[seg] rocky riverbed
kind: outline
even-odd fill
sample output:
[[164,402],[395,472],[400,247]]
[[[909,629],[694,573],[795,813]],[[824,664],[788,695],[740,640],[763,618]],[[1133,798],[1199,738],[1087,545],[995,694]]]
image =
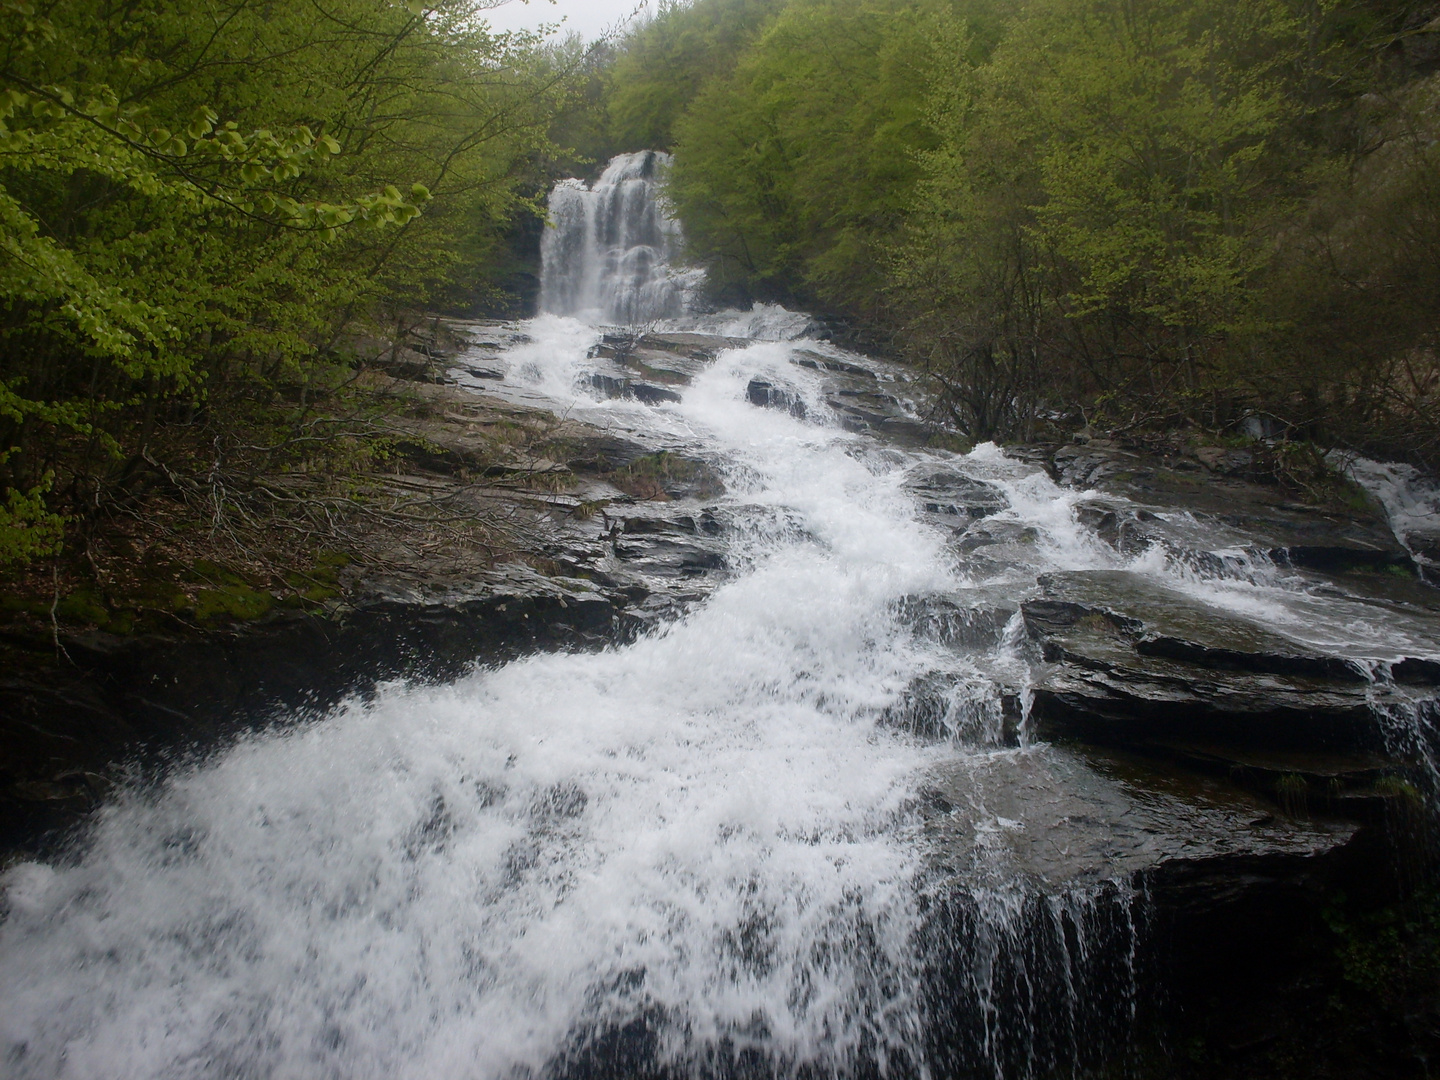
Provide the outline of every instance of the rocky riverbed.
[[[1035,1073],[1079,1060],[1114,1061],[1127,1024],[1157,1007],[1146,988],[1162,968],[1190,1033],[1225,985],[1219,959],[1264,968],[1234,1000],[1310,1001],[1306,978],[1332,962],[1324,947],[1324,907],[1342,893],[1377,908],[1406,895],[1405,867],[1424,857],[1416,832],[1436,798],[1431,723],[1440,686],[1440,600],[1372,498],[1342,484],[1321,500],[1254,469],[1254,453],[1202,442],[1161,448],[1096,437],[961,454],[952,436],[924,421],[921,388],[905,371],[817,343],[786,346],[786,365],[748,378],[748,406],[804,420],[816,412],[863,440],[865,454],[914,454],[903,485],[918,521],[941,533],[957,587],[900,597],[893,611],[931,661],[875,718],[920,743],[960,747],[930,769],[911,823],[923,848],[931,933],[957,944],[932,951],[932,1054],[962,1076],[995,1062]],[[396,679],[440,681],[541,650],[604,650],[667,626],[745,568],[734,537],[805,531],[805,522],[786,506],[737,500],[727,489],[725,466],[683,435],[556,412],[526,370],[524,325],[455,324],[456,349],[391,357],[389,373],[421,407],[387,422],[401,452],[383,484],[505,528],[505,544],[428,546],[400,533],[378,538],[386,558],[345,562],[332,576],[333,594],[306,606],[204,620],[187,608],[159,630],[19,619],[9,628],[0,693],[0,806],[12,852],[52,850],[115,786],[179,753],[205,753],[246,731],[324,714],[342,699]],[[752,342],[722,334],[677,331],[599,335],[580,380],[592,397],[658,408],[677,402],[718,356]],[[1293,1035],[1285,1013],[1221,1059],[1254,1063]],[[1436,1033],[1419,1020],[1391,1074],[1410,1075]],[[1086,559],[1057,559],[1044,514],[1065,516],[1065,542],[1086,548]],[[985,1011],[1027,1014],[1025,1040]],[[1095,968],[1081,973],[1054,958],[1084,956]],[[974,1061],[946,1046],[987,1047]],[[605,1072],[594,1053],[575,1068]]]

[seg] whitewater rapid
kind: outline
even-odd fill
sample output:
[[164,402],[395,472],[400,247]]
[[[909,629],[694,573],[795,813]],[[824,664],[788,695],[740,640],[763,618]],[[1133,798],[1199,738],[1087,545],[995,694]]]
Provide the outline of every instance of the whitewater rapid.
[[[321,722],[251,737],[207,762],[178,770],[157,790],[127,792],[106,808],[75,865],[21,867],[10,872],[0,948],[0,1048],[14,1076],[498,1077],[546,1067],[587,1036],[640,1015],[659,1016],[673,1058],[754,1042],[771,1058],[842,1064],[862,1050],[912,1049],[916,1013],[913,957],[915,848],[905,837],[915,778],[937,750],[876,727],[876,717],[926,663],[891,610],[898,597],[947,586],[941,538],[914,520],[913,503],[900,489],[908,463],[839,430],[756,409],[743,399],[747,379],[784,362],[787,346],[764,344],[723,357],[664,419],[710,440],[736,503],[785,509],[783,529],[761,514],[735,551],[752,568],[686,618],[631,646],[598,654],[535,657],[440,688],[393,685]],[[551,368],[576,360],[561,338]]]
[[[492,391],[710,462],[725,479],[731,577],[695,609],[632,644],[595,653],[535,656],[441,686],[389,685],[322,720],[263,731],[113,798],[69,857],[14,867],[5,876],[0,945],[0,1057],[6,1077],[24,1078],[405,1077],[494,1079],[564,1074],[613,1038],[639,1040],[642,1059],[694,1074],[752,1070],[925,1075],[920,822],[925,777],[941,763],[1033,753],[1023,727],[1018,750],[1000,733],[1001,695],[1023,693],[1030,673],[1018,622],[994,645],[967,651],[917,632],[911,602],[918,597],[1034,596],[1037,575],[1057,570],[1132,569],[1226,610],[1262,616],[1303,639],[1381,640],[1396,628],[1324,618],[1325,600],[1267,561],[1232,557],[1225,570],[1201,573],[1158,550],[1125,557],[1078,522],[1088,494],[1059,487],[1041,470],[984,445],[967,455],[893,447],[841,428],[826,403],[822,372],[794,363],[799,355],[844,355],[820,341],[761,340],[723,350],[674,401],[655,406],[598,396],[585,378],[599,329],[549,314],[519,326]],[[1010,563],[978,572],[954,548],[952,531],[927,520],[909,482],[940,466],[997,486],[1009,502],[989,522],[1018,536]],[[983,813],[976,827],[975,893],[995,939],[1015,933],[1032,894],[984,852],[1014,821]],[[888,720],[918,680],[938,675],[952,688],[947,738],[923,738]],[[1047,901],[1062,954],[1071,928],[1099,918],[1095,889]],[[806,415],[754,407],[746,388],[761,378],[803,399]],[[976,953],[976,999],[993,1011],[994,958]],[[984,1020],[987,1048],[1008,1023],[998,1012]],[[900,375],[874,365],[899,395]]]

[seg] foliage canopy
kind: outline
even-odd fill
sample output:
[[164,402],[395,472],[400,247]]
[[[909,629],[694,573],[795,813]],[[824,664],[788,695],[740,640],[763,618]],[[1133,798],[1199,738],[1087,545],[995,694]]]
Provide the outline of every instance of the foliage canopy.
[[331,345],[359,317],[454,300],[458,283],[480,278],[527,192],[519,185],[532,159],[549,147],[547,127],[569,92],[568,57],[524,37],[495,36],[483,20],[486,4],[452,0],[429,4],[367,0],[180,3],[160,0],[115,6],[98,0],[37,7],[23,0],[0,0],[0,487],[0,564],[53,548],[64,510],[97,505],[122,490],[147,458],[155,425],[233,396],[330,385],[347,376]]
[[[1440,462],[1436,306],[1423,298],[1440,285],[1440,167],[1435,102],[1440,79],[1440,11],[1432,3],[1341,0],[787,0],[770,5],[737,54],[719,67],[695,33],[746,7],[735,0],[702,0],[668,10],[623,47],[610,86],[612,114],[625,116],[628,145],[674,144],[672,195],[697,259],[709,267],[724,299],[773,298],[846,315],[889,329],[898,350],[927,366],[939,381],[954,421],[973,438],[1027,436],[1041,415],[1107,416],[1118,423],[1180,416],[1220,429],[1251,410],[1269,411],[1300,433],[1412,459]],[[664,70],[687,70],[668,97],[655,97],[655,79],[639,74],[662,42],[670,49]]]

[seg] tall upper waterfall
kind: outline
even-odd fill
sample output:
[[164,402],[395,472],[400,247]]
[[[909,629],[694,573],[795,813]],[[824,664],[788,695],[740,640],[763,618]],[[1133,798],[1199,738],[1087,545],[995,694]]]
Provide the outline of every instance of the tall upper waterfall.
[[553,228],[547,229],[542,242],[542,270],[541,311],[597,323],[632,325],[683,314],[702,272],[676,270],[670,263],[678,255],[682,236],[679,223],[666,215],[660,200],[661,174],[671,161],[669,154],[645,151],[616,156],[592,187],[577,179],[561,180],[548,199]]

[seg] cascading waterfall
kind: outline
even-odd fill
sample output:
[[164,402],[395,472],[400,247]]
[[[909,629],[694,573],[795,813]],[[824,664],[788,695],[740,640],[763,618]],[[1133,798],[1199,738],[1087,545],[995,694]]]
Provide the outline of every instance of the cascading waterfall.
[[[656,154],[618,157],[591,190],[574,181],[556,187],[545,251],[544,311],[499,358],[507,373],[491,389],[706,459],[724,476],[731,576],[700,604],[637,642],[600,653],[537,656],[437,687],[389,685],[322,720],[263,732],[112,799],[72,858],[8,871],[0,936],[0,1061],[11,1078],[294,1077],[540,1078],[657,1075],[1051,1076],[1120,1056],[1137,1007],[1137,946],[1145,925],[1145,900],[1124,876],[1042,888],[1013,869],[1004,841],[1023,827],[983,793],[982,776],[1046,754],[1024,740],[1027,666],[1018,616],[994,618],[984,597],[1023,595],[1043,572],[1128,567],[1224,606],[1264,611],[1318,638],[1337,631],[1268,567],[1197,567],[1105,547],[1076,518],[1083,496],[987,445],[967,455],[890,446],[844,429],[825,400],[821,360],[858,361],[818,342],[760,341],[723,351],[677,395],[655,406],[595,395],[586,368],[601,332],[581,321],[636,323],[679,312],[685,284],[666,263],[678,233],[655,206]],[[1007,503],[991,520],[1020,538],[1006,566],[963,567],[912,488],[940,466],[1002,489]],[[924,814],[932,774],[957,768],[967,804],[948,814],[964,856],[940,878],[927,863]],[[757,409],[751,387],[780,388],[804,409]],[[767,329],[794,324],[764,312]]]
[[1331,453],[1330,460],[1383,506],[1397,538],[1405,545],[1418,565],[1429,575],[1436,574],[1437,554],[1440,550],[1440,491],[1433,480],[1413,466],[1399,463],[1383,463],[1352,455]]
[[558,182],[549,199],[552,226],[543,234],[541,311],[601,324],[634,325],[682,315],[701,275],[676,269],[673,264],[680,251],[682,236],[679,223],[665,213],[661,198],[661,175],[672,159],[665,153],[646,151],[616,156],[592,187],[572,178]]
[[906,470],[862,450],[847,433],[753,410],[743,392],[754,372],[787,366],[788,347],[763,345],[732,355],[697,380],[679,414],[733,458],[727,472],[737,508],[784,506],[803,521],[802,534],[759,512],[737,540],[737,559],[754,567],[687,618],[619,652],[537,657],[439,689],[391,688],[318,724],[250,739],[211,762],[179,770],[161,791],[123,795],[100,820],[87,855],[74,867],[26,867],[12,877],[0,961],[7,998],[0,1039],[14,1076],[501,1076],[556,1067],[598,1035],[649,1016],[662,1060],[703,1064],[706,1055],[756,1054],[779,1070],[800,1062],[844,1071],[865,1060],[918,1061],[913,847],[901,840],[914,778],[935,750],[876,730],[874,715],[928,661],[894,616],[896,599],[945,584],[939,538],[915,521],[901,486]]

